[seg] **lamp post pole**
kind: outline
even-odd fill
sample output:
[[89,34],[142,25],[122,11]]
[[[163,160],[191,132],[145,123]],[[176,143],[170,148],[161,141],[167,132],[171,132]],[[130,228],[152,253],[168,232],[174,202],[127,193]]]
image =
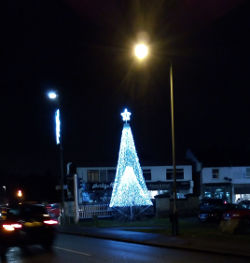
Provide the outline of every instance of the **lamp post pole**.
[[173,209],[172,214],[172,235],[176,236],[177,234],[178,236],[178,219],[176,201],[177,197],[176,180],[176,168],[175,149],[175,135],[174,116],[174,99],[173,80],[173,67],[171,62],[170,67],[170,73],[169,71],[170,77],[170,91],[171,111],[171,130],[172,150],[172,156],[173,176]]
[[53,91],[49,91],[47,95],[49,99],[54,100],[58,103],[57,104],[58,108],[57,108],[55,116],[56,130],[56,144],[59,145],[60,165],[60,178],[59,182],[61,193],[61,224],[64,224],[65,222],[65,207],[64,188],[64,171],[63,154],[62,133],[60,115],[60,111],[61,109],[59,100],[57,92]]
[[[178,218],[176,202],[177,198],[176,176],[176,169],[175,148],[175,137],[174,116],[174,100],[173,79],[173,67],[171,62],[170,64],[170,73],[169,71],[170,77],[170,94],[171,114],[171,131],[172,151],[172,156],[173,176],[173,190],[172,188],[173,194],[173,207],[171,219],[172,219],[172,235],[176,236],[177,234],[178,236]],[[142,42],[140,43],[135,45],[134,49],[134,53],[139,62],[143,62],[146,57],[147,57],[149,53],[149,49],[148,45]]]
[[64,189],[64,175],[63,166],[64,168],[63,161],[63,148],[62,141],[62,137],[61,135],[59,148],[60,152],[60,180],[61,196],[61,203],[62,201],[61,209],[62,217],[61,224],[64,224],[65,222],[65,211],[64,208],[65,210],[64,202],[65,204]]

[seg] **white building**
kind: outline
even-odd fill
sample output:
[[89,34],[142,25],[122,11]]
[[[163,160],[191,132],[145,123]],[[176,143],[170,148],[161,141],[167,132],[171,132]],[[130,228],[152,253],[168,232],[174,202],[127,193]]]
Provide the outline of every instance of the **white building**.
[[[79,203],[109,203],[112,191],[113,184],[115,177],[116,171],[116,167],[77,167],[76,170],[78,178],[82,183],[79,190]],[[172,194],[173,184],[173,171],[172,166],[144,166],[142,168],[147,187],[150,192],[152,199],[156,195],[164,193]],[[177,197],[180,198],[184,197],[187,194],[193,194],[192,165],[176,165],[177,191]]]
[[245,167],[211,167],[202,169],[201,178],[202,196],[212,198],[222,198],[234,203],[238,202],[239,200],[246,199],[250,199],[250,165]]

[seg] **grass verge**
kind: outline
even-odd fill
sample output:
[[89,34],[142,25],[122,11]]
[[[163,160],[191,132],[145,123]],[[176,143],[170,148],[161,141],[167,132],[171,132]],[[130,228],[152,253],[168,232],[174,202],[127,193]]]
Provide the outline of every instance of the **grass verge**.
[[[188,237],[205,239],[207,240],[212,239],[221,240],[221,241],[230,239],[242,241],[250,242],[250,234],[235,234],[222,232],[219,223],[202,223],[196,218],[179,218],[179,236],[184,237],[182,238]],[[128,221],[124,222],[113,220],[104,220],[96,218],[90,221],[85,221],[79,222],[80,226],[90,227],[111,228],[119,228],[124,230],[151,233],[161,234],[171,236],[171,221],[167,218],[155,218],[147,219],[139,221]]]

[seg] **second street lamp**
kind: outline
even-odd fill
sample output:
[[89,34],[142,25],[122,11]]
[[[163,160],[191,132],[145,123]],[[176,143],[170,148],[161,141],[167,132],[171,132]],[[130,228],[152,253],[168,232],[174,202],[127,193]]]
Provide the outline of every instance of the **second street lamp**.
[[62,135],[61,127],[60,112],[60,105],[58,95],[55,91],[51,91],[47,93],[48,98],[57,102],[57,105],[58,107],[55,113],[56,139],[56,144],[59,145],[60,155],[60,180],[61,200],[61,224],[64,224],[65,220],[65,215],[64,211],[65,207],[64,188],[64,175],[63,166],[64,168],[63,161],[63,154]]
[[[178,218],[176,201],[177,199],[176,175],[176,168],[175,147],[175,135],[174,114],[174,99],[173,78],[173,67],[171,62],[170,64],[170,68],[169,72],[170,78],[170,94],[171,114],[171,132],[172,152],[172,156],[173,176],[173,190],[172,188],[173,194],[173,205],[171,218],[172,226],[172,235],[176,236],[177,234],[178,236]],[[144,43],[139,43],[135,45],[134,50],[134,54],[136,58],[140,61],[142,61],[148,57],[149,53],[149,46]]]

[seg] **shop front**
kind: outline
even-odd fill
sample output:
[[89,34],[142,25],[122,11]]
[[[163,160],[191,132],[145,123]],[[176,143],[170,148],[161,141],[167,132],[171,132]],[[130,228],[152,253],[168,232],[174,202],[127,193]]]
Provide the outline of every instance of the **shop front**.
[[204,184],[202,187],[203,197],[206,198],[224,199],[225,200],[228,202],[232,202],[233,196],[233,190],[232,183],[228,182],[224,183],[214,183]]

